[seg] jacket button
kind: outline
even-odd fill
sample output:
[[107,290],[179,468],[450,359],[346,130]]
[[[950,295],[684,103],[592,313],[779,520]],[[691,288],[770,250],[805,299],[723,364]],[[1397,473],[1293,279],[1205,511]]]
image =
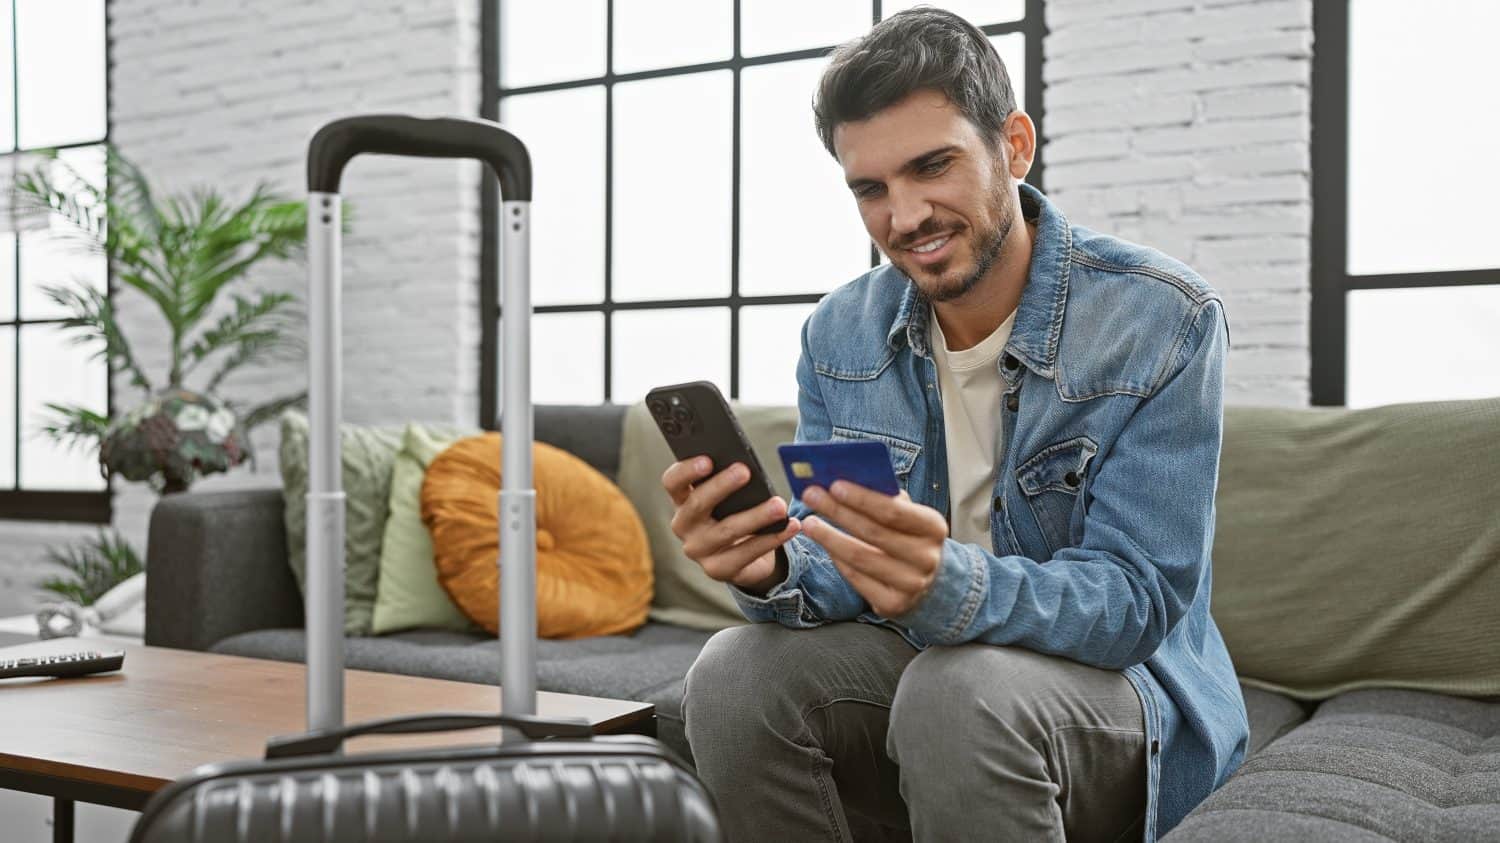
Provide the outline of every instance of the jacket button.
[[1006,354],[1003,359],[1003,363],[1005,370],[1014,371],[1019,368],[1020,364],[1017,358],[1010,354]]
[[1080,485],[1081,479],[1079,475],[1076,472],[1070,471],[1063,478],[1066,485],[1071,488],[1076,488]]
[[1001,512],[1003,507],[1002,498],[999,496],[995,496],[992,504],[994,512]]
[[1018,395],[1014,393],[1010,393],[1006,397],[1005,405],[1007,410],[1013,412],[1018,411],[1019,405],[1019,400]]

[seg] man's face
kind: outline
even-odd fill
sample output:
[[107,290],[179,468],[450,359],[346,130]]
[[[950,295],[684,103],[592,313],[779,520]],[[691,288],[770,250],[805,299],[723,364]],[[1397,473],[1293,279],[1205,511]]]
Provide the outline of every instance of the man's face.
[[973,289],[995,264],[1016,217],[1016,188],[1004,142],[992,151],[974,126],[941,92],[922,89],[865,120],[838,124],[834,133],[834,147],[869,234],[880,249],[934,302],[956,299]]

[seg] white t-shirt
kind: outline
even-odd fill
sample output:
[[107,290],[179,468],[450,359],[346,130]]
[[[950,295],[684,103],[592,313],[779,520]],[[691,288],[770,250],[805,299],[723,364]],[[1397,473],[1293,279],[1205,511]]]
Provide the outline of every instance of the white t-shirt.
[[995,553],[990,530],[994,484],[1002,453],[1002,401],[1005,385],[997,364],[1011,333],[1015,317],[1014,311],[997,329],[973,347],[958,351],[949,351],[934,309],[929,318],[929,335],[937,369],[946,438],[951,514],[951,537],[960,543],[975,544]]

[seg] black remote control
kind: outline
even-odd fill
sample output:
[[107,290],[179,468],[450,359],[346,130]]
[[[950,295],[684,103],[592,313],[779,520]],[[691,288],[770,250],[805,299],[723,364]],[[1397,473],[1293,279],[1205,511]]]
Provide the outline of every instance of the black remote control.
[[56,655],[13,659],[0,659],[0,679],[31,676],[70,677],[118,670],[123,666],[124,651],[107,652],[83,651]]

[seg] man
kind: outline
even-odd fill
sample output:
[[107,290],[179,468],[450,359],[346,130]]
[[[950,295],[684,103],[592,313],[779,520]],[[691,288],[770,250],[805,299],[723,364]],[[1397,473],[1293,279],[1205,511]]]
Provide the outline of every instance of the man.
[[[909,834],[920,840],[1151,840],[1171,827],[1239,765],[1249,732],[1236,677],[1209,610],[1210,564],[1227,330],[1219,297],[1191,269],[1157,252],[1077,227],[1024,179],[1036,154],[1035,126],[1015,105],[1005,68],[982,33],[950,13],[924,8],[898,14],[835,53],[814,100],[818,131],[841,167],[870,236],[892,261],[827,295],[803,327],[797,441],[870,438],[887,444],[904,491],[894,498],[842,482],[809,491],[788,511],[780,499],[716,522],[709,511],[748,476],[744,467],[677,462],[662,477],[677,506],[672,528],[707,574],[730,584],[746,617],[759,623],[723,631],[711,640],[688,676],[684,718],[699,772],[714,794],[731,840],[809,840]],[[757,537],[755,528],[790,515],[784,532]]]

